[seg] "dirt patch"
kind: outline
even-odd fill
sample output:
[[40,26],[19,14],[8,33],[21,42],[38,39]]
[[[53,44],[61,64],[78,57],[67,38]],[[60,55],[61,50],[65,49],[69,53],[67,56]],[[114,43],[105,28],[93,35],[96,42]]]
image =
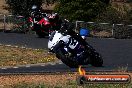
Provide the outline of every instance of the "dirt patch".
[[47,50],[41,49],[35,49],[27,48],[19,47],[7,46],[1,45],[0,48],[0,66],[12,66],[21,65],[32,64],[43,63],[50,62],[54,62],[58,60],[55,56],[56,55],[50,54],[49,54]]
[[32,83],[41,84],[39,83],[49,84],[53,86],[58,85],[66,85],[67,82],[71,80],[76,80],[76,74],[65,74],[61,75],[23,75],[9,76],[0,76],[0,86],[6,86],[16,84],[25,82],[23,83],[30,83],[28,84]]
[[4,8],[8,6],[9,5],[7,5],[5,0],[0,0],[0,14],[9,14],[9,11]]
[[102,31],[96,32],[98,31],[92,31],[91,34],[92,36],[101,37],[111,37],[112,35],[112,33],[106,31]]

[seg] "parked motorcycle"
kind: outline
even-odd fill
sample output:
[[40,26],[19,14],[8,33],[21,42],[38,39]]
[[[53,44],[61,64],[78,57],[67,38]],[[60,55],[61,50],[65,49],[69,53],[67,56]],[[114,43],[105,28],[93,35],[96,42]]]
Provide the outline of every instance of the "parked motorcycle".
[[90,45],[78,34],[71,30],[70,31],[66,30],[65,31],[59,30],[60,31],[56,31],[52,32],[50,38],[49,36],[48,46],[49,50],[54,53],[55,53],[57,58],[59,59],[65,64],[71,68],[76,68],[80,65],[86,65],[91,64],[92,66],[99,67],[103,65],[103,60],[100,54]]

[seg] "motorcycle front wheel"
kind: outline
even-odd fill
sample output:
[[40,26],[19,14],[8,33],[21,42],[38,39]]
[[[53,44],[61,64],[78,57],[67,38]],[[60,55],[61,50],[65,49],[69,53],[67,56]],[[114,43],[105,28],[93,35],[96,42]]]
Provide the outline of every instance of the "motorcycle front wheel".
[[57,54],[56,52],[56,57],[62,61],[63,63],[71,68],[78,68],[79,66],[79,64],[75,61],[72,60],[72,56],[71,58],[68,53],[65,53],[62,49],[58,49]]

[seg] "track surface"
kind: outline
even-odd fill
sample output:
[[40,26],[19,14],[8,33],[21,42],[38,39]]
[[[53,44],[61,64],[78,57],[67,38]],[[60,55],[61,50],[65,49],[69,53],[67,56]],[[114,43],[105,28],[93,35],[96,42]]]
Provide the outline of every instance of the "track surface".
[[[114,39],[96,38],[88,38],[88,40],[89,44],[93,46],[96,50],[102,54],[104,61],[104,65],[103,67],[99,67],[85,66],[86,67],[85,70],[90,71],[110,71],[117,70],[117,69],[121,70],[121,68],[126,69],[130,71],[132,70],[132,39]],[[11,45],[22,46],[30,48],[40,48],[47,49],[47,46],[48,38],[39,38],[35,35],[28,34],[24,34],[8,33],[2,33],[1,31],[0,36],[0,43],[2,44]],[[77,69],[71,69],[63,64],[64,63],[59,62],[57,63],[49,63],[45,64],[31,65],[17,67],[7,68],[0,68],[0,73],[29,73],[54,72],[60,72],[73,71],[77,71]]]

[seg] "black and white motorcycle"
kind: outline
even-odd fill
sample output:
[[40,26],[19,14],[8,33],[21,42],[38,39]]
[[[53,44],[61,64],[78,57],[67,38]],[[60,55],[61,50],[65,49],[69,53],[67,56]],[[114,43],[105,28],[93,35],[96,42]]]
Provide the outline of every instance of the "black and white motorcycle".
[[71,68],[76,68],[80,65],[86,65],[91,64],[93,66],[97,67],[101,67],[103,64],[103,60],[100,54],[91,46],[78,34],[73,31],[68,32],[67,30],[63,31],[59,30],[60,31],[56,31],[52,32],[50,37],[49,38],[48,44],[48,48],[51,52],[55,53],[56,57],[59,59],[65,64]]

